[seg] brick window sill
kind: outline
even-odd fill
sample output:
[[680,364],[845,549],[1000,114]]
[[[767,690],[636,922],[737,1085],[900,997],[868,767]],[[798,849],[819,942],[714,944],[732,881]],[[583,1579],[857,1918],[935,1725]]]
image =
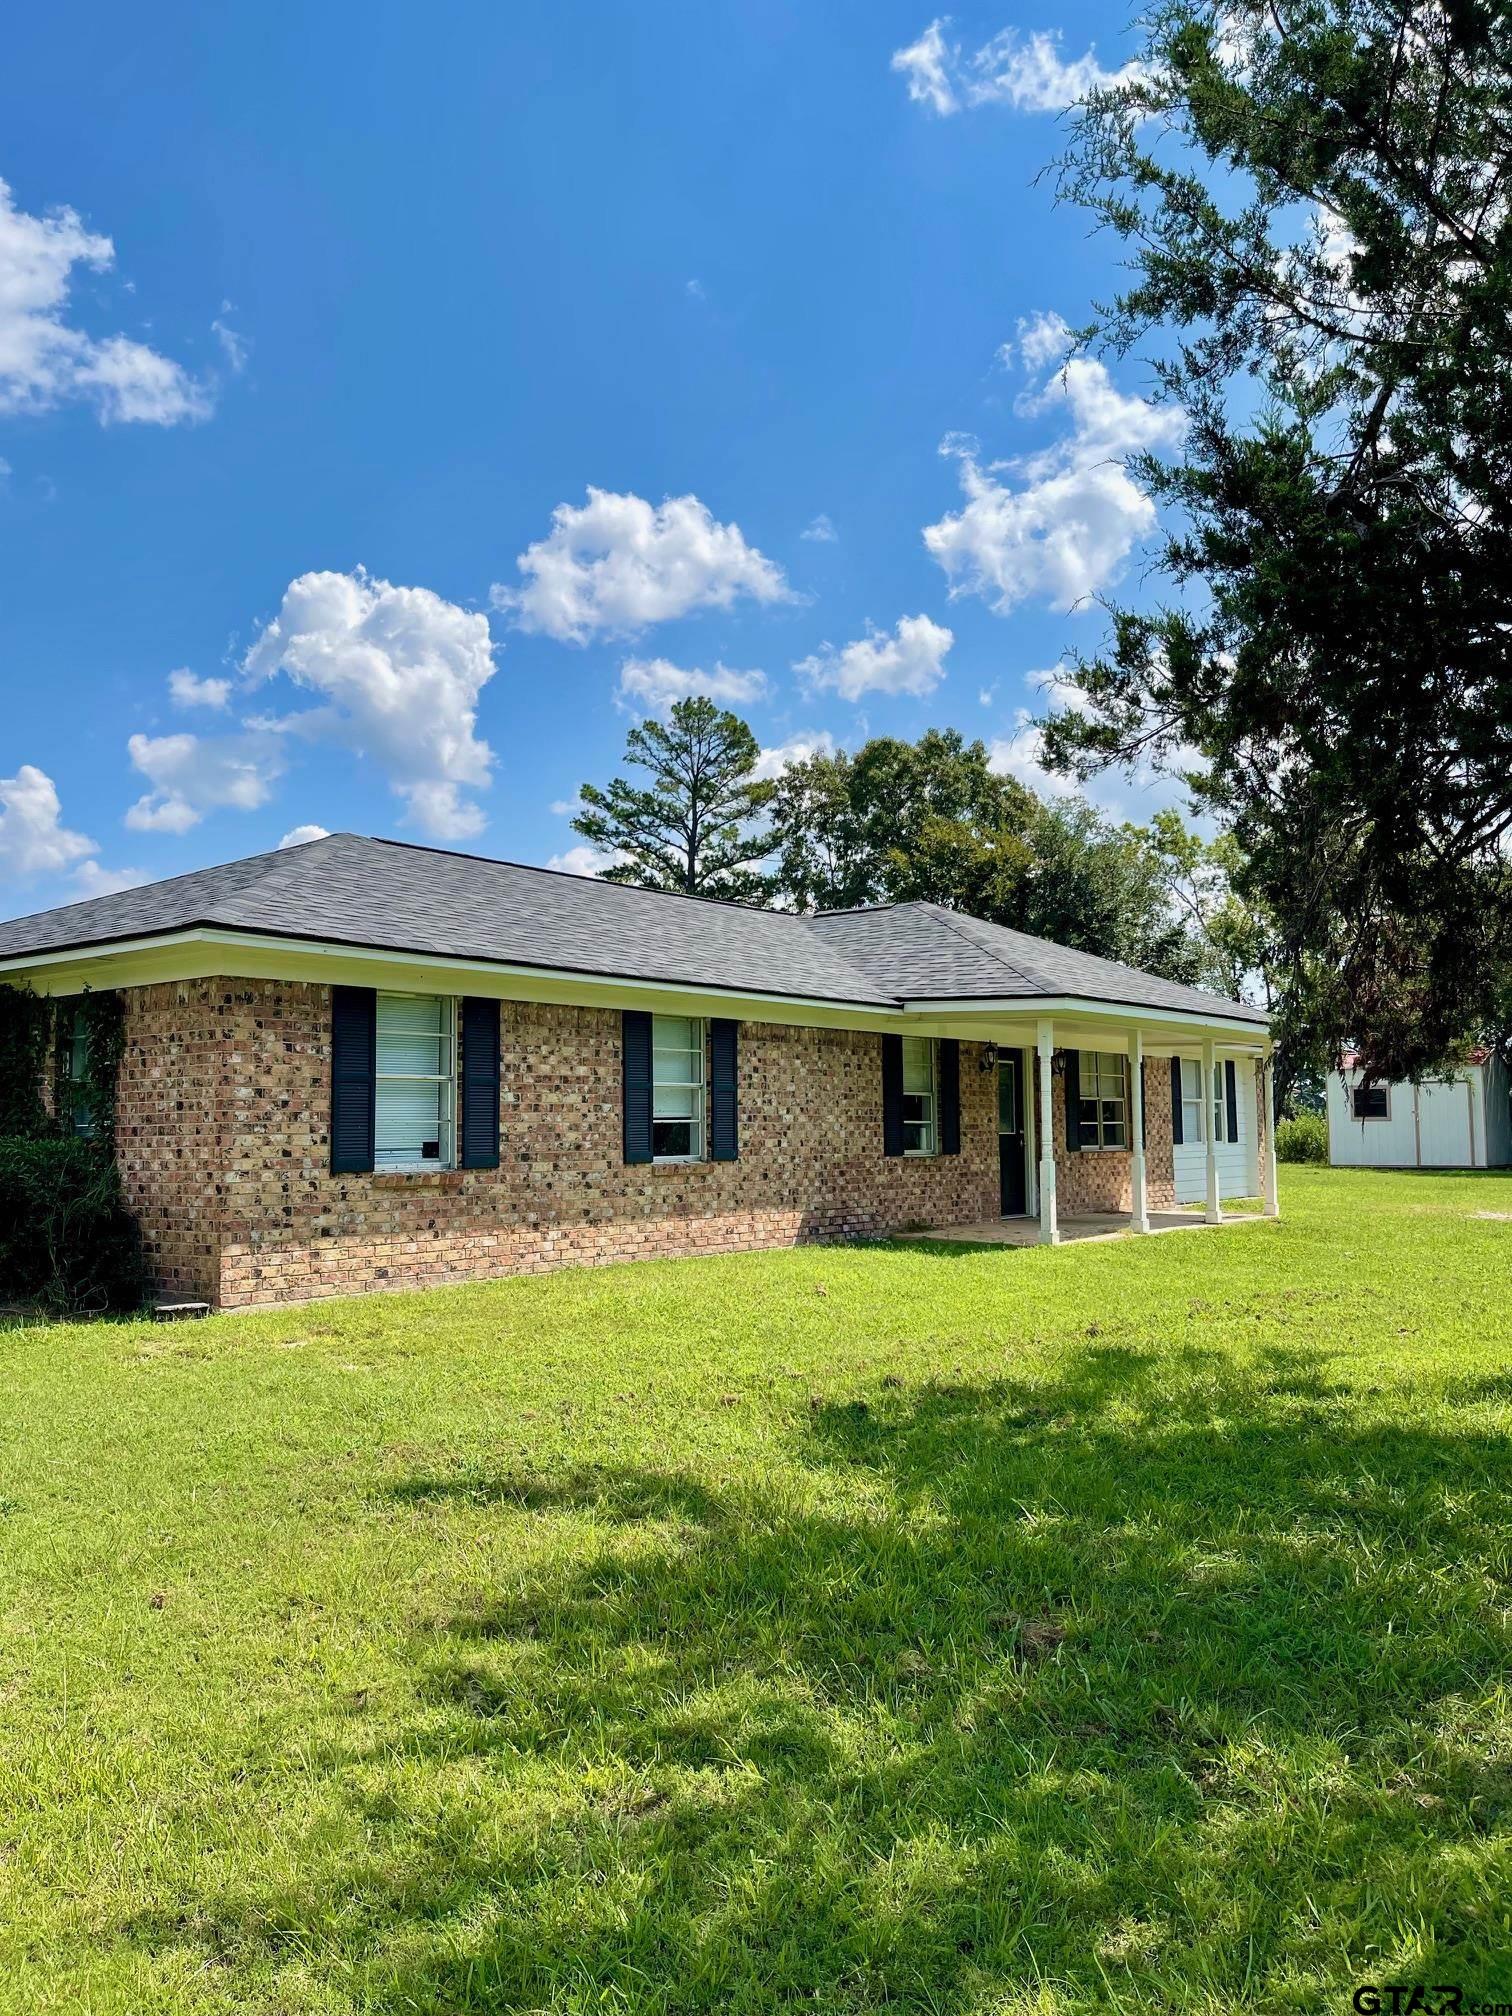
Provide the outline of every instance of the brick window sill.
[[464,1172],[457,1170],[443,1170],[433,1171],[417,1169],[413,1170],[388,1170],[371,1172],[371,1182],[375,1189],[409,1189],[418,1188],[443,1190],[458,1189],[462,1187]]

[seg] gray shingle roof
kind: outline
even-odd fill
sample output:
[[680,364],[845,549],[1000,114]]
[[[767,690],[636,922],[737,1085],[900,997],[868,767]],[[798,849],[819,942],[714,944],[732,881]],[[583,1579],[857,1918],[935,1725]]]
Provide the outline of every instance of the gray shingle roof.
[[877,984],[911,1000],[981,997],[1025,999],[1067,997],[1195,1014],[1218,1014],[1266,1023],[1264,1011],[1197,988],[1149,975],[1140,970],[929,903],[910,904],[818,916],[811,923]]
[[1073,996],[1186,1013],[1218,1013],[1264,1023],[1260,1012],[926,903],[805,917],[628,888],[536,868],[338,833],[316,841],[0,924],[0,959],[104,944],[201,926],[640,980],[866,1005],[953,998]]

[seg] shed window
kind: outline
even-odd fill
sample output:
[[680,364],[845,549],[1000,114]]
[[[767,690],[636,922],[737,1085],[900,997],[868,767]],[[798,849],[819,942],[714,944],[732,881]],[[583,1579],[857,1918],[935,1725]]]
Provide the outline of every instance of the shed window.
[[1389,1119],[1389,1099],[1388,1088],[1384,1085],[1373,1085],[1368,1087],[1358,1086],[1353,1089],[1353,1113],[1355,1119],[1361,1121],[1374,1120],[1385,1121]]
[[700,1018],[654,1015],[652,1019],[653,1062],[652,1147],[654,1162],[695,1162],[705,1160],[705,1022]]
[[1127,1093],[1125,1073],[1126,1060],[1121,1054],[1084,1051],[1080,1054],[1079,1076],[1078,1145],[1084,1149],[1124,1148],[1127,1144]]
[[376,1063],[374,1137],[374,1168],[380,1169],[452,1167],[455,1160],[455,1004],[448,998],[379,993],[376,1002]]
[[932,1038],[903,1037],[902,1041],[903,1055],[903,1123],[904,1151],[906,1155],[929,1156],[937,1153],[937,1096],[936,1045]]

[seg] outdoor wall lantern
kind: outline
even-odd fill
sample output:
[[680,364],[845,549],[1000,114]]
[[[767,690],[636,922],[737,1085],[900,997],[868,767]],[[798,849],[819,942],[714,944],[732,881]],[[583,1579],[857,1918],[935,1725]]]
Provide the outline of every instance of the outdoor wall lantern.
[[997,1067],[999,1060],[999,1053],[997,1043],[990,1042],[983,1046],[982,1052],[979,1062],[979,1070],[984,1074],[994,1071]]

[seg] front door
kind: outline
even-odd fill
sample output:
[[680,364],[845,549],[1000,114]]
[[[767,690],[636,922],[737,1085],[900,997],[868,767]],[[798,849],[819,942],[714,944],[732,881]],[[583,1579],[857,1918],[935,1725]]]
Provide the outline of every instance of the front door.
[[998,1068],[998,1125],[1000,1180],[1000,1209],[1003,1216],[1023,1216],[1027,1208],[1023,1066],[1023,1052],[1009,1051],[1001,1055]]

